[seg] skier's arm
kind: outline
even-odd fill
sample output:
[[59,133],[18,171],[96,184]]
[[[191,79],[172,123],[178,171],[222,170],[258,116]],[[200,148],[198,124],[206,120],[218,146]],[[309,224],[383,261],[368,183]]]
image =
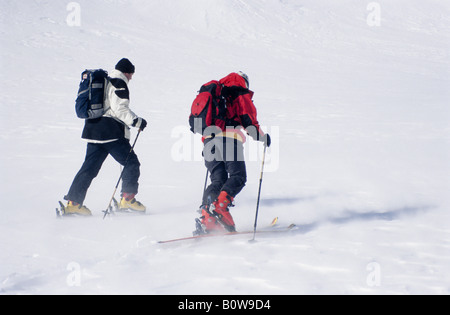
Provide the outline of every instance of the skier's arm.
[[112,87],[110,90],[109,95],[110,108],[112,112],[113,116],[120,120],[128,126],[133,126],[133,121],[139,117],[129,108],[130,99],[129,101],[129,92],[128,88],[126,84],[123,80],[117,79],[116,80],[112,79],[111,81]]
[[257,111],[251,98],[252,93],[247,93],[249,94],[240,95],[238,99],[240,105],[239,108],[239,116],[243,126],[246,129],[250,136],[256,140],[260,140],[264,137],[264,133],[260,127],[259,123],[257,119]]

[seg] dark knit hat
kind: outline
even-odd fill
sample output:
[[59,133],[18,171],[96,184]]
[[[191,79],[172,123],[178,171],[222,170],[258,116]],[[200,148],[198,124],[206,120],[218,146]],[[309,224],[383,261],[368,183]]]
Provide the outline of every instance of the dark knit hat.
[[123,73],[135,73],[135,67],[128,59],[124,58],[120,60],[115,67],[115,69],[120,71]]

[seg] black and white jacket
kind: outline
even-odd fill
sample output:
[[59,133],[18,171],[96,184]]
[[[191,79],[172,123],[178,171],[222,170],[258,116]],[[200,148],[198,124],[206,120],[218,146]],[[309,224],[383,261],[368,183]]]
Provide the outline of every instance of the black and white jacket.
[[91,143],[108,143],[123,138],[130,139],[130,128],[133,124],[133,122],[138,116],[129,108],[130,98],[128,86],[128,80],[124,74],[117,70],[113,70],[109,76],[109,81],[105,93],[106,95],[104,105],[105,114],[101,117],[97,119],[86,120],[82,135],[83,139]]

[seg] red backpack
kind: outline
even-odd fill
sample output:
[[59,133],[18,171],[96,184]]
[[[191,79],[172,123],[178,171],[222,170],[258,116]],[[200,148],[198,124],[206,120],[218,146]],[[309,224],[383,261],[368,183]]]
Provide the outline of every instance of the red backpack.
[[222,85],[217,81],[213,80],[201,86],[197,96],[192,104],[191,111],[189,118],[190,130],[194,133],[198,133],[204,136],[217,132],[217,128],[208,129],[207,135],[204,134],[206,127],[215,126],[222,130],[225,128],[225,114],[226,110],[225,105],[225,100],[221,97]]

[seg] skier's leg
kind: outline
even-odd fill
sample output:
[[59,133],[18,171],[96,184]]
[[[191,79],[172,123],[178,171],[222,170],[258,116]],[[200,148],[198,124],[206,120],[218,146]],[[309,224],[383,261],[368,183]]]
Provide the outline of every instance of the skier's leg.
[[119,205],[121,209],[129,209],[135,211],[145,212],[146,209],[144,205],[135,199],[135,196],[138,192],[139,183],[138,182],[140,175],[140,163],[137,156],[134,151],[131,151],[131,146],[128,140],[124,139],[119,139],[119,140],[106,144],[108,151],[114,159],[124,167],[122,175],[122,197]]
[[214,161],[216,162],[205,162],[206,166],[210,173],[211,184],[208,186],[203,195],[203,205],[208,205],[217,199],[218,196],[228,178],[228,175],[226,171],[224,162]]
[[210,206],[217,198],[224,184],[228,178],[228,175],[225,169],[225,165],[221,156],[222,137],[219,139],[216,138],[212,139],[205,139],[203,154],[205,161],[205,165],[210,174],[211,183],[205,190],[203,194],[202,206],[200,207],[201,215],[200,221],[202,227],[197,226],[197,231],[195,232],[199,234],[207,232],[208,233],[212,231],[223,230],[222,226],[218,223],[216,218],[210,213]]
[[226,191],[231,198],[235,198],[239,192],[243,189],[246,183],[247,179],[246,166],[244,158],[244,154],[243,143],[237,140],[231,139],[226,139],[225,152],[226,159],[224,163],[225,165],[225,169],[229,177],[222,187],[222,191]]
[[231,206],[235,196],[242,190],[245,185],[247,178],[243,150],[243,143],[237,140],[228,138],[224,140],[224,155],[225,159],[224,163],[226,172],[229,176],[222,188],[220,193],[217,199],[214,203],[214,211],[228,231],[235,231],[235,224],[233,218],[230,213],[229,208]]
[[205,160],[205,165],[209,172],[210,176],[211,183],[204,192],[203,197],[203,205],[209,205],[216,200],[223,186],[228,179],[228,175],[225,169],[225,165],[223,159],[221,155],[222,138],[216,138],[214,139],[209,139],[205,140],[205,145],[203,153]]
[[68,194],[64,198],[67,200],[72,201],[79,204],[83,204],[87,191],[89,188],[93,179],[97,176],[100,170],[103,163],[108,155],[108,152],[104,150],[101,144],[88,143],[87,147],[85,160],[81,168],[75,177],[70,188]]

